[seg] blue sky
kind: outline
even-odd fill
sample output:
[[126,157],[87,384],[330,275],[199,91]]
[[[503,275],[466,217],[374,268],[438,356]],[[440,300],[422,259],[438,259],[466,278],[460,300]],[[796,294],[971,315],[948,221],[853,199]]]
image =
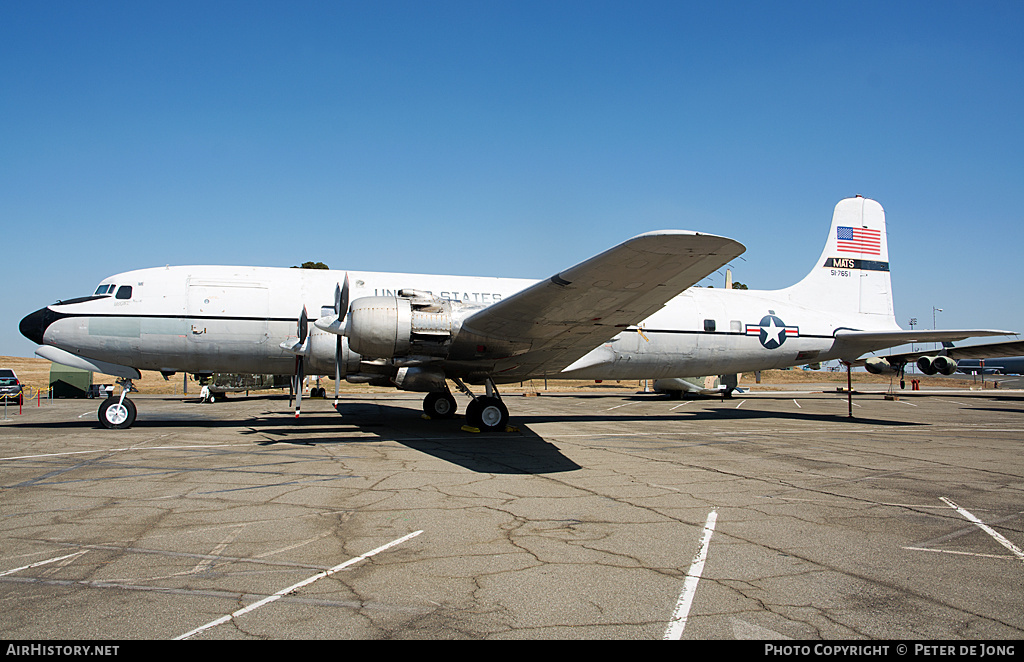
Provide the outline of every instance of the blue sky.
[[[0,307],[0,355],[31,356],[35,346],[16,331],[20,317],[58,299],[89,294],[105,275],[153,265],[210,263],[288,266],[315,259],[335,268],[543,278],[640,232],[675,227],[733,236],[748,248],[735,264],[734,278],[756,288],[787,287],[811,269],[822,248],[833,208],[841,198],[861,194],[885,206],[898,322],[905,327],[912,316],[930,328],[935,306],[939,328],[1000,328],[1023,332],[1020,253],[1024,238],[1024,4],[1017,2],[834,2],[726,3],[572,1],[258,2],[73,2],[38,0],[0,4],[0,216],[6,280]],[[723,285],[717,274],[703,284]]]

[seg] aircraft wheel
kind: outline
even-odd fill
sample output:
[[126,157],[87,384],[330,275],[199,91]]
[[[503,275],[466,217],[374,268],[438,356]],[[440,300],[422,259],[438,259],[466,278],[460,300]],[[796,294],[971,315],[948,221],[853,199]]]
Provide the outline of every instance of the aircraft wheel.
[[508,410],[501,400],[497,398],[484,396],[473,400],[467,408],[466,413],[467,422],[472,426],[486,431],[505,430],[509,417]]
[[126,398],[122,402],[120,397],[114,396],[106,398],[100,406],[98,412],[98,419],[103,426],[109,429],[125,429],[131,426],[135,421],[137,414],[137,409],[134,403],[130,399]]
[[423,402],[423,408],[425,413],[432,418],[447,419],[454,417],[457,409],[457,404],[455,398],[449,393],[429,393],[425,398]]

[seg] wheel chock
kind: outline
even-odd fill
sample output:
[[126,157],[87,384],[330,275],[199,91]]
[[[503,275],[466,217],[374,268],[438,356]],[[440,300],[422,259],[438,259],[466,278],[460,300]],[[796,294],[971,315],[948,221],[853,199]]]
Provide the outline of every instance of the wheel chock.
[[[461,427],[462,431],[473,433],[479,433],[483,431],[479,428],[469,425],[465,425]],[[509,433],[516,433],[520,432],[519,428],[512,426],[508,425],[504,428],[504,432]]]

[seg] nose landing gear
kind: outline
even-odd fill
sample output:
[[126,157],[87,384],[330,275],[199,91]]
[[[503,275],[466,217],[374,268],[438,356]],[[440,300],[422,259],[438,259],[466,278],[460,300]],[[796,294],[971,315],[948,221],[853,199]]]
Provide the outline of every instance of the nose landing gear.
[[116,382],[123,388],[120,396],[110,396],[103,401],[98,410],[98,420],[106,429],[127,429],[135,422],[137,415],[136,405],[125,396],[131,391],[136,390],[131,379],[123,378]]

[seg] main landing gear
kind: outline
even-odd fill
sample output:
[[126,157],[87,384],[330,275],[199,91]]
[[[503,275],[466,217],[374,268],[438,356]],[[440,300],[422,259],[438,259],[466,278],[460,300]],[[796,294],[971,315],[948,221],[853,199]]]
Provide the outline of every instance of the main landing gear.
[[137,415],[137,409],[134,403],[126,397],[129,392],[136,390],[131,379],[123,378],[116,381],[122,388],[121,394],[117,396],[112,395],[103,401],[98,410],[98,419],[103,426],[109,429],[125,429],[129,427],[135,422]]
[[[460,391],[472,398],[466,408],[465,415],[468,426],[484,431],[504,431],[509,418],[508,408],[503,403],[495,385],[489,378],[486,382],[486,396],[476,396],[457,378],[452,379]],[[431,418],[447,419],[454,417],[457,409],[457,402],[450,391],[429,393],[425,398],[423,404],[424,412]]]

